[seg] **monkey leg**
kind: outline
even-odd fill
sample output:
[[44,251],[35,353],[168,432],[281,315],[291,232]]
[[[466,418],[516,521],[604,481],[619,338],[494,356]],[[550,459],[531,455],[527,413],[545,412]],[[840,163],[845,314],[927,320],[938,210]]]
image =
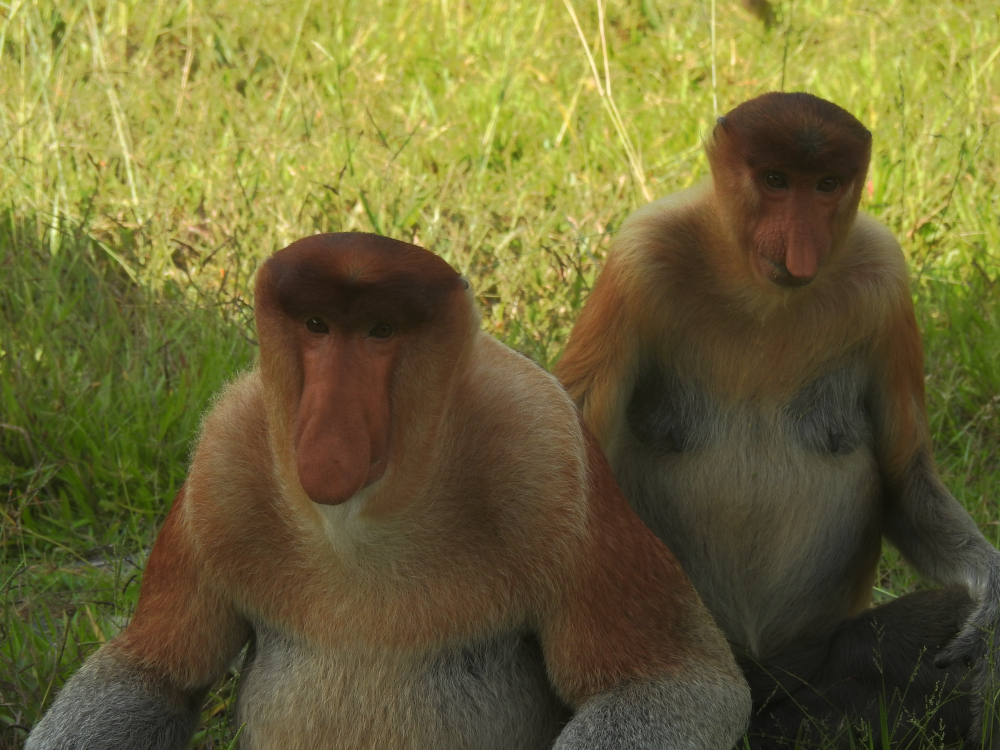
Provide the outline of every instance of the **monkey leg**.
[[804,747],[848,747],[903,748],[951,744],[967,740],[976,747],[979,733],[974,726],[973,669],[958,662],[941,669],[934,665],[935,656],[959,632],[975,605],[965,590],[947,589],[910,594],[844,621],[828,635],[795,645],[759,663],[746,658],[740,660],[753,694],[754,712],[748,735],[752,750]]

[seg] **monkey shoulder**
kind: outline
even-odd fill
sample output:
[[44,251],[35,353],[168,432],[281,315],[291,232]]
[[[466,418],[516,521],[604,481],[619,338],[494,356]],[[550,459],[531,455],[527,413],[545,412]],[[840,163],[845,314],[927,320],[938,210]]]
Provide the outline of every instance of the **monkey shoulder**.
[[891,248],[894,253],[901,254],[899,242],[888,226],[871,215],[859,210],[852,228],[852,242],[860,242],[873,243]]
[[198,444],[239,436],[239,440],[227,442],[232,449],[256,449],[266,444],[267,434],[266,410],[264,390],[259,370],[254,369],[239,376],[224,387],[216,397],[202,424]]
[[718,222],[711,197],[711,183],[706,181],[681,191],[670,194],[639,208],[626,219],[615,239],[608,264],[618,267],[621,280],[630,287],[651,285],[655,282],[683,281],[687,276],[686,269],[693,264],[701,264],[705,247],[713,243],[718,232]]
[[508,401],[506,408],[497,408],[497,403],[491,404],[488,410],[497,414],[496,418],[519,430],[526,427],[515,417],[542,409],[547,410],[554,418],[551,423],[554,427],[565,424],[574,412],[575,408],[556,378],[532,359],[511,349],[487,334],[480,333],[476,340],[475,364],[470,370],[468,386],[484,391],[480,395],[488,399],[491,392],[493,402]]
[[908,283],[908,270],[904,254],[896,238],[887,226],[867,214],[859,213],[848,239],[845,261],[850,268],[865,271],[868,279],[873,283],[879,283],[896,287],[901,283]]
[[888,228],[870,216],[859,214],[842,252],[830,263],[814,284],[803,312],[809,320],[851,332],[848,339],[859,344],[874,345],[910,319],[913,314],[907,262],[898,242]]
[[[478,336],[476,362],[465,385],[469,392],[461,400],[462,411],[490,430],[482,430],[483,442],[492,449],[499,442],[518,446],[517,450],[508,456],[515,464],[524,463],[536,464],[540,457],[557,462],[566,456],[578,457],[586,454],[575,405],[556,378],[533,360],[507,347],[484,332]],[[498,470],[507,471],[502,462],[494,462]],[[468,410],[470,400],[474,406]]]
[[253,370],[240,376],[225,386],[217,396],[202,423],[194,458],[194,469],[204,463],[219,464],[225,462],[227,472],[243,466],[259,466],[268,449],[266,406],[263,386],[259,371]]
[[272,472],[266,469],[274,464],[268,440],[265,398],[259,372],[254,370],[237,377],[220,392],[203,421],[187,481],[187,512],[201,518],[212,517],[214,524],[226,521],[237,524],[240,517],[252,512],[279,492]]
[[[578,505],[586,473],[586,445],[575,406],[558,381],[538,364],[483,333],[477,337],[474,363],[460,385],[454,412],[452,444],[457,464],[477,467],[470,481],[483,488],[492,502],[516,514],[528,509],[551,511],[558,516]],[[550,467],[560,467],[561,472],[552,472]]]
[[620,233],[625,234],[634,231],[642,231],[641,227],[657,230],[674,226],[681,226],[690,221],[702,222],[712,214],[711,210],[706,211],[706,206],[712,203],[712,190],[710,181],[704,181],[685,189],[669,194],[636,209],[623,223]]

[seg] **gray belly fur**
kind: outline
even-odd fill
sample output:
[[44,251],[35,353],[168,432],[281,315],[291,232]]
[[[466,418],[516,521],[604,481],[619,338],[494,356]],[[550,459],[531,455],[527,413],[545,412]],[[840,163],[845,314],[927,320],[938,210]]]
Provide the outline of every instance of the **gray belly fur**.
[[251,750],[309,750],[365,748],[428,748],[482,750],[532,750],[550,747],[568,713],[549,687],[539,645],[530,637],[511,635],[468,646],[419,655],[356,647],[324,652],[260,629],[241,677],[238,704],[239,721],[246,721],[241,747]]
[[767,411],[750,402],[722,406],[703,391],[655,368],[648,368],[638,382],[627,409],[628,434],[610,458],[622,488],[639,515],[674,552],[724,632],[734,644],[760,657],[801,633],[830,625],[848,615],[855,592],[871,574],[880,550],[880,483],[859,369],[846,364],[805,387],[784,408]]

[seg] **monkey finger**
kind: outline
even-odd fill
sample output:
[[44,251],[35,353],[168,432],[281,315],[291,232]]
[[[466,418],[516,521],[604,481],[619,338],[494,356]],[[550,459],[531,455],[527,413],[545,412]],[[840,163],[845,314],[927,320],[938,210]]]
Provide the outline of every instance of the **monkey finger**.
[[934,660],[935,667],[947,668],[960,659],[966,667],[971,667],[981,661],[985,651],[985,645],[982,629],[974,623],[970,623],[943,649],[937,654]]
[[946,669],[953,663],[953,657],[950,651],[942,651],[935,656],[934,663],[935,668]]
[[960,659],[964,663],[968,666],[970,662],[970,653],[971,645],[963,637],[964,634],[956,637],[949,645],[936,655],[934,662],[935,666],[939,668],[947,668]]

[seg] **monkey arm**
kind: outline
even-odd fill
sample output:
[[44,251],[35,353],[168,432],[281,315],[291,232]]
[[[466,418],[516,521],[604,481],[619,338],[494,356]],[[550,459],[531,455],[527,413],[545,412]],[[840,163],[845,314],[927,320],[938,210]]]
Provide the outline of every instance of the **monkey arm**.
[[695,670],[641,682],[626,682],[594,696],[581,706],[556,740],[553,750],[660,750],[664,748],[690,750],[723,750],[733,747],[744,731],[750,706],[749,697],[745,700],[733,688],[733,684],[714,679],[712,675]]
[[929,451],[921,451],[914,458],[897,490],[898,496],[891,502],[885,525],[885,535],[922,574],[947,586],[964,585],[978,604],[963,630],[937,658],[942,666],[960,658],[973,664],[987,656],[988,642],[994,634],[1000,635],[1000,553],[987,541],[966,511],[945,487],[938,476]]
[[946,586],[964,586],[980,602],[1000,592],[1000,554],[986,539],[966,511],[941,482],[928,451],[922,451],[913,457],[912,462],[890,499],[884,530],[886,536],[922,574]]
[[940,481],[934,462],[924,399],[922,348],[911,308],[887,332],[881,355],[875,359],[884,363],[884,370],[878,374],[875,390],[873,422],[886,499],[884,535],[922,574],[946,586],[965,586],[978,604],[965,628],[937,658],[942,665],[959,657],[972,664],[987,656],[989,638],[1000,631],[1000,553],[985,538],[967,512]]
[[622,265],[612,256],[597,282],[572,332],[565,351],[553,371],[580,409],[586,423],[604,447],[616,428],[612,421],[624,412],[624,400],[628,394],[630,379],[627,375],[635,370],[636,336],[628,310],[628,298],[623,293]]
[[135,615],[124,631],[94,654],[63,688],[42,721],[38,723],[27,740],[26,750],[70,750],[81,747],[90,750],[170,750],[187,747],[196,725],[204,695],[213,682],[221,676],[250,635],[249,627],[214,590],[185,523],[186,497],[182,487],[150,554]]
[[937,657],[938,666],[945,666],[958,659],[970,664],[985,664],[989,654],[991,640],[1000,633],[1000,554],[986,539],[966,511],[944,486],[937,474],[929,449],[923,449],[916,454],[891,495],[885,526],[885,535],[922,574],[947,586],[959,585],[967,588],[977,605],[962,631]]
[[1000,554],[983,536],[970,516],[944,486],[937,474],[929,449],[923,449],[913,457],[909,467],[892,488],[884,529],[885,535],[923,575],[946,585],[961,585],[968,589],[976,605],[961,631],[935,655],[934,664],[943,669],[958,661],[974,667],[973,687],[977,698],[972,701],[973,714],[967,730],[970,747],[978,747],[985,733],[996,738],[996,706],[1000,677],[994,646],[1000,633]]
[[726,641],[674,557],[628,508],[593,437],[588,435],[591,489],[586,532],[579,549],[550,584],[538,629],[550,678],[559,694],[576,710],[554,746],[560,750],[630,748],[730,748],[744,731],[750,710],[750,694]]

